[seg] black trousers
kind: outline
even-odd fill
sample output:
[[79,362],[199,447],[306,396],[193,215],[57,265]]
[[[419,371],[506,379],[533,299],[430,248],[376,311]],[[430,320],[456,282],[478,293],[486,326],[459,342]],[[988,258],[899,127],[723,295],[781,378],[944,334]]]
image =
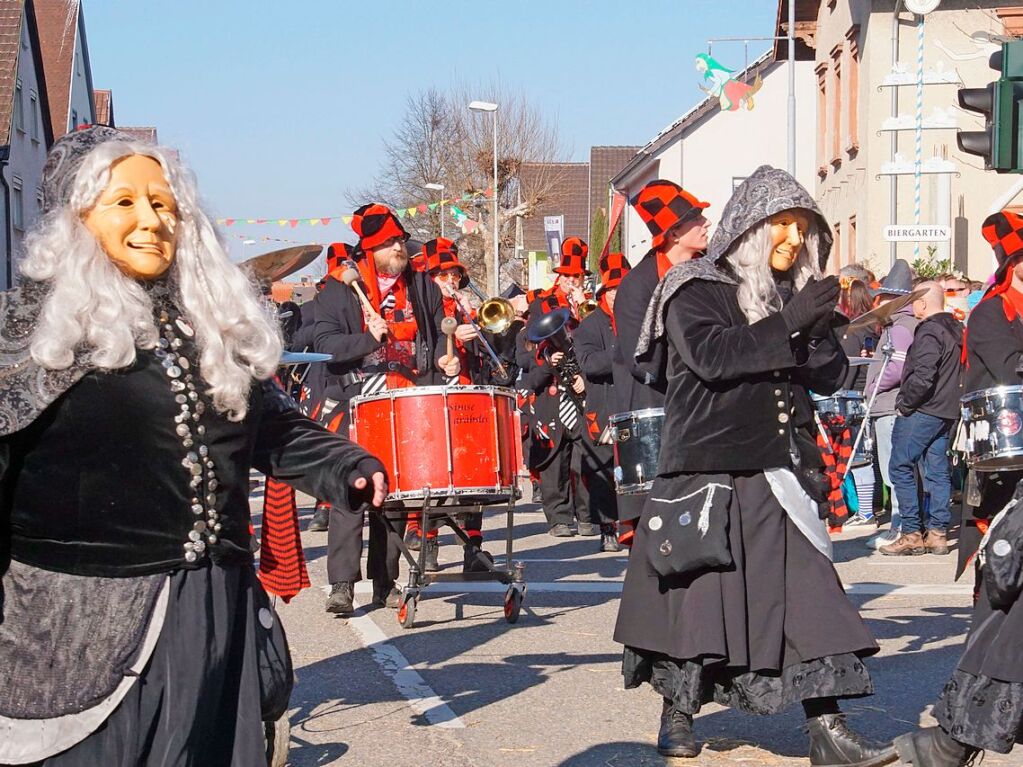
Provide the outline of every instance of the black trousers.
[[613,481],[613,447],[609,445],[590,445],[580,446],[581,452],[582,483],[588,496],[589,502],[590,516],[603,525],[610,524],[618,520],[617,496]]
[[544,468],[540,470],[540,483],[543,500],[543,509],[549,525],[564,524],[568,525],[575,519],[581,522],[598,522],[595,518],[591,519],[589,492],[582,477],[583,447],[580,442],[580,434],[576,431],[564,434],[559,445]]
[[[332,506],[329,519],[327,568],[328,580],[332,583],[362,580],[361,561],[363,538],[363,513],[358,513],[341,506]],[[386,512],[399,534],[403,535],[406,524],[403,511],[378,512],[373,510],[369,513],[369,544],[367,564],[367,575],[375,585],[390,585],[398,578],[400,551],[397,542],[389,537],[387,528],[380,515]]]

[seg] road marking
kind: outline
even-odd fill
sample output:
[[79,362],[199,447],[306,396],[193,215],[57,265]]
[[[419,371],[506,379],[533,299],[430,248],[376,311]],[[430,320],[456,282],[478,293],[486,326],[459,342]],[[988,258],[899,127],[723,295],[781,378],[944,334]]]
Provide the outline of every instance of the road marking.
[[[463,729],[466,725],[441,698],[428,686],[420,675],[412,668],[404,655],[388,642],[388,638],[368,614],[362,613],[361,604],[357,602],[358,610],[348,620],[349,626],[353,628],[362,643],[372,654],[374,660],[381,669],[392,681],[397,689],[407,700],[411,708],[426,719],[433,726],[452,729]],[[371,584],[364,582],[366,589],[356,589],[357,593],[371,593]]]

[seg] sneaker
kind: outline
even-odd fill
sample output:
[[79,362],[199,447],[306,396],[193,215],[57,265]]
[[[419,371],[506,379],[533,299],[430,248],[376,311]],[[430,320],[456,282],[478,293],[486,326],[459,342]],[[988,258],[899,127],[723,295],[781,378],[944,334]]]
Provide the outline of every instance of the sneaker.
[[883,546],[894,543],[900,536],[900,530],[889,530],[874,536],[872,536],[865,541],[865,545],[869,548],[874,549],[879,549]]
[[600,552],[618,552],[622,550],[618,540],[616,527],[613,525],[605,525],[601,527]]
[[325,610],[330,613],[345,615],[351,614],[354,610],[354,582],[346,581],[332,584],[332,588],[327,600]]
[[313,516],[306,528],[306,532],[322,532],[328,530],[329,522],[329,507],[318,505],[315,508]]
[[931,529],[927,532],[924,543],[926,551],[931,554],[940,555],[947,555],[949,551],[947,536],[944,531]]
[[878,551],[887,556],[914,556],[926,553],[923,536],[919,531],[907,534],[903,534],[893,543],[879,547]]
[[581,536],[592,537],[600,534],[600,526],[596,524],[587,522],[577,522],[577,533]]
[[553,537],[573,537],[575,533],[567,524],[558,523],[551,526],[548,533]]
[[873,515],[865,516],[858,513],[848,518],[844,523],[844,527],[856,526],[860,526],[872,524],[876,524],[876,521]]

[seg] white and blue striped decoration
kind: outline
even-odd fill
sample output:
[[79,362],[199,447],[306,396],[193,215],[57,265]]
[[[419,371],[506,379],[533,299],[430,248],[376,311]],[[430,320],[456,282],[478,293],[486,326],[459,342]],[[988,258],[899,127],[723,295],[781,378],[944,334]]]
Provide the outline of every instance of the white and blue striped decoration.
[[[923,116],[924,44],[924,15],[917,15],[917,71],[915,113],[914,198],[914,224],[921,225],[921,191]],[[914,261],[920,257],[920,242],[916,241],[914,245]]]

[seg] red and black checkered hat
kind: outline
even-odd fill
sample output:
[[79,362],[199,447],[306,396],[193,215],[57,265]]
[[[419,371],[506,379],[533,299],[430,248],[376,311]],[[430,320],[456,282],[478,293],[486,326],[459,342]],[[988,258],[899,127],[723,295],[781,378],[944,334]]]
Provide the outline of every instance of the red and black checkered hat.
[[469,279],[467,269],[459,262],[457,245],[451,240],[444,238],[437,238],[424,243],[423,252],[426,257],[426,268],[431,277],[436,276],[439,272],[447,269],[456,268],[460,270],[461,276],[458,287],[463,289],[468,285]]
[[561,248],[561,260],[559,266],[553,269],[555,273],[567,276],[589,275],[592,273],[586,269],[587,262],[588,246],[580,237],[570,237],[563,242]]
[[336,242],[328,246],[326,258],[327,271],[330,272],[340,267],[344,261],[349,261],[353,259],[352,253],[354,249],[351,245],[341,242]]
[[1004,277],[1006,270],[1023,258],[1023,218],[1007,210],[1002,210],[986,218],[982,225],[982,234],[992,247],[998,263],[998,267],[995,274],[995,284],[999,283]]
[[608,253],[601,260],[599,266],[601,278],[601,283],[597,290],[598,297],[606,290],[618,287],[625,275],[630,271],[631,267],[622,253]]
[[664,234],[679,223],[698,216],[703,209],[709,207],[709,203],[702,202],[671,181],[660,179],[648,183],[630,202],[652,234],[651,246],[658,249],[664,242]]
[[372,250],[393,237],[399,237],[407,241],[410,235],[405,231],[397,217],[387,206],[376,203],[371,203],[363,206],[354,212],[351,223],[352,229],[359,237],[359,244],[363,251]]

